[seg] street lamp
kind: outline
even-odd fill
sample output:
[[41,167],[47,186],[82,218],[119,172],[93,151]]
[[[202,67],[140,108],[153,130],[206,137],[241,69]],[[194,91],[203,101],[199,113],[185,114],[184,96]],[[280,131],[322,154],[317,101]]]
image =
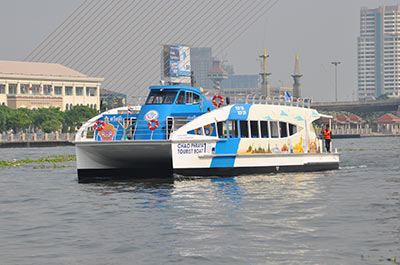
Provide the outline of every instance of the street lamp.
[[337,67],[341,62],[339,61],[335,61],[330,63],[333,64],[335,67],[335,96],[336,102],[338,102],[337,87]]

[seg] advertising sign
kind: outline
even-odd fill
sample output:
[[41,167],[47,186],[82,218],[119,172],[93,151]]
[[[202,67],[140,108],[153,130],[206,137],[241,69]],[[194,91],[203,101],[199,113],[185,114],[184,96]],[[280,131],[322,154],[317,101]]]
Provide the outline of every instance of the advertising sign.
[[190,48],[185,46],[178,46],[164,45],[163,52],[163,66],[164,78],[174,83],[190,83],[191,79],[190,78],[191,74],[190,55]]

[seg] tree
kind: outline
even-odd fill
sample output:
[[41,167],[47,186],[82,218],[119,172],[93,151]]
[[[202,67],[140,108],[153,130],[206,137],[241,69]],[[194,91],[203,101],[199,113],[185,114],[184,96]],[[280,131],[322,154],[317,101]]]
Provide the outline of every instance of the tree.
[[12,110],[8,107],[3,105],[0,105],[0,132],[3,132],[7,130],[7,121],[9,118],[11,111]]
[[32,121],[31,118],[23,111],[15,110],[10,113],[7,122],[6,130],[12,129],[16,132],[18,131],[25,130],[31,125]]
[[53,132],[58,131],[62,128],[62,123],[58,120],[54,119],[52,120],[48,120],[43,122],[40,126],[40,127],[45,133],[49,133]]
[[36,128],[40,128],[42,123],[46,121],[55,120],[57,120],[63,123],[65,122],[63,113],[61,112],[59,108],[41,108],[43,109],[38,109],[34,111],[34,115],[33,122]]
[[69,127],[72,132],[73,132],[76,127],[79,127],[85,122],[91,118],[97,115],[97,110],[90,108],[86,106],[76,106],[71,110],[69,110],[64,113],[64,121],[65,119],[64,128]]

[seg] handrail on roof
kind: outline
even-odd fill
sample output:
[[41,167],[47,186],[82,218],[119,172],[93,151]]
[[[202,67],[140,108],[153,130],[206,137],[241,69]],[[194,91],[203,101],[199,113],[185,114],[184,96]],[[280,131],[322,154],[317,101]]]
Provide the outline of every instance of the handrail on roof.
[[292,96],[288,102],[284,96],[272,96],[274,97],[269,96],[253,94],[248,94],[246,95],[239,95],[233,96],[233,100],[230,101],[235,103],[236,104],[265,104],[274,105],[293,106],[297,107],[310,108],[311,106],[312,98],[293,98]]

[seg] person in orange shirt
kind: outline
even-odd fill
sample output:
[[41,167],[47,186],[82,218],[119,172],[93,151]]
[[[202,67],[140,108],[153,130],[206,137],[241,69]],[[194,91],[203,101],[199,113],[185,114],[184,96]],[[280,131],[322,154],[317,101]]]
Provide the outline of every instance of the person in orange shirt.
[[326,125],[326,128],[323,130],[322,131],[323,137],[324,135],[325,143],[326,150],[329,154],[331,151],[330,147],[331,141],[332,133],[329,127],[329,125]]

